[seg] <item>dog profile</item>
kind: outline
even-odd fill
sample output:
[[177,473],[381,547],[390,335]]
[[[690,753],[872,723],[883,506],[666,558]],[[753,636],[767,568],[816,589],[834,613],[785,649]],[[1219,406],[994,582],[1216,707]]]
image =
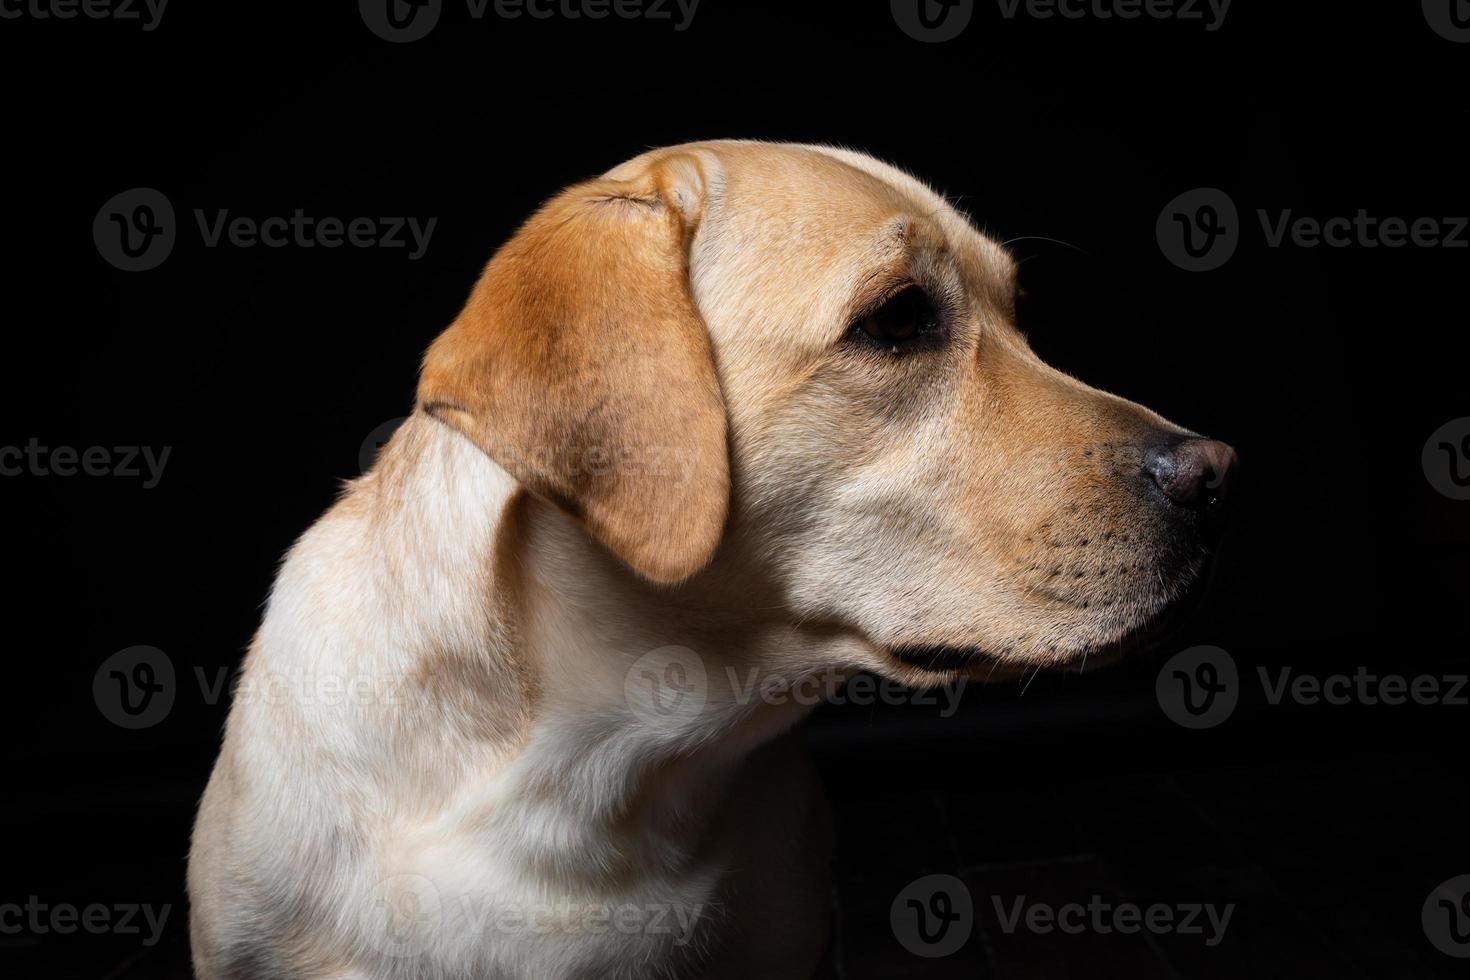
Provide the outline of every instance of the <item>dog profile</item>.
[[1235,453],[1042,364],[1015,327],[1016,267],[1008,252],[917,179],[860,153],[821,146],[718,141],[653,150],[554,196],[494,255],[460,315],[427,350],[414,410],[363,475],[289,551],[244,665],[219,758],[201,804],[190,854],[191,941],[199,978],[794,978],[811,976],[826,942],[831,858],[826,806],[793,730],[811,704],[749,695],[733,676],[791,685],[813,676],[867,671],[917,687],[1098,663],[1119,655],[1164,620],[1203,575]]

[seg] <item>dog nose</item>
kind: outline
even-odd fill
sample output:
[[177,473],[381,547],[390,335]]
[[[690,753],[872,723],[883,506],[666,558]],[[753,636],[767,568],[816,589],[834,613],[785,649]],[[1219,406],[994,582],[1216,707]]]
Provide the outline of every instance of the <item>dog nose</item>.
[[1216,440],[1189,437],[1147,450],[1144,459],[1144,468],[1169,500],[1184,507],[1210,512],[1217,511],[1224,502],[1230,481],[1237,466],[1237,454],[1230,445]]

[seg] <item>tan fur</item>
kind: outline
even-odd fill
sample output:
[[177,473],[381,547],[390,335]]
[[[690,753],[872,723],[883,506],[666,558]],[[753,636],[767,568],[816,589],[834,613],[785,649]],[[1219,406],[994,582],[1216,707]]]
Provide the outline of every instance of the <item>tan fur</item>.
[[420,387],[419,406],[455,424],[528,488],[582,518],[591,532],[652,580],[682,581],[705,564],[718,542],[726,516],[729,488],[723,404],[702,319],[689,294],[686,267],[687,244],[703,210],[702,177],[695,159],[672,156],[633,180],[598,179],[569,189],[542,208],[491,261],[462,314],[428,351]]

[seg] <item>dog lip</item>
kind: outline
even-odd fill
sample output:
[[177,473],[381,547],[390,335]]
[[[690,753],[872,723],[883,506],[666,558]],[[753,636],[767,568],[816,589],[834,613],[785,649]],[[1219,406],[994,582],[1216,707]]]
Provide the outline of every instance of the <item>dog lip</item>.
[[986,658],[984,651],[976,647],[962,647],[943,645],[913,645],[892,648],[888,651],[891,655],[905,664],[932,672],[952,672],[974,666],[975,662]]

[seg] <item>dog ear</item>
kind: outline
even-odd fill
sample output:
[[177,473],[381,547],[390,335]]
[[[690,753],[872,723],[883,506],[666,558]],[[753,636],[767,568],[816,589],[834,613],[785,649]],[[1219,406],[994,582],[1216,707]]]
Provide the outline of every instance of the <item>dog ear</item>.
[[688,243],[704,209],[705,183],[699,160],[687,155],[657,161],[630,179],[599,178],[574,186],[544,205],[491,259],[462,313],[426,352],[417,405],[458,429],[532,492],[574,514],[596,538],[649,580],[668,584],[687,578],[709,561],[722,535],[729,499],[726,417],[705,325],[691,296],[687,265]]

